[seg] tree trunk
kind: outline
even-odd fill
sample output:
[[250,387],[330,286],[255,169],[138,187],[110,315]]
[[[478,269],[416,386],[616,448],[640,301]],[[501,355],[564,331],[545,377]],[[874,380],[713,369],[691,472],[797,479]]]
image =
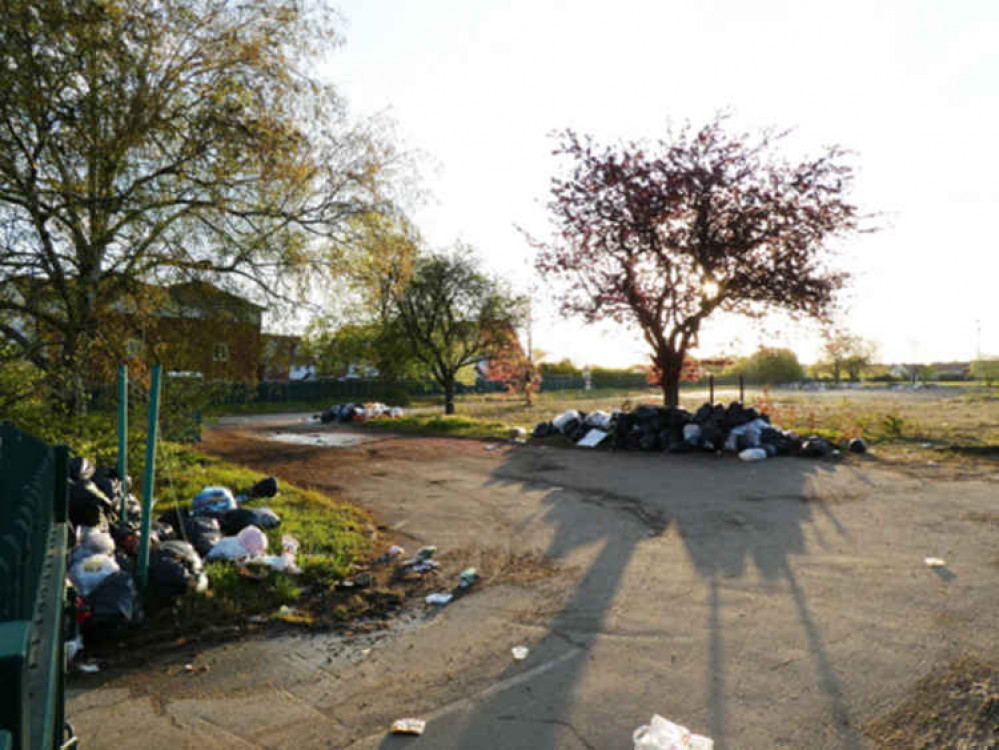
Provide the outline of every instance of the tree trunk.
[[683,354],[667,351],[659,354],[656,361],[662,376],[661,386],[663,393],[664,405],[668,407],[676,407],[679,403],[679,389],[682,372]]
[[443,384],[445,396],[445,415],[451,415],[455,413],[454,395],[455,387],[455,380],[453,375],[446,376]]

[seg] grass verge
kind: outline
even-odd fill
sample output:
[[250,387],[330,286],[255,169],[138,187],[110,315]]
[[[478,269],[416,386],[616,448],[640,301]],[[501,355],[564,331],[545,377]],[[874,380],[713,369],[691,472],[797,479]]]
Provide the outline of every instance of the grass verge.
[[[323,495],[282,482],[279,494],[272,499],[249,501],[248,505],[265,505],[282,517],[280,527],[267,531],[269,550],[280,551],[282,535],[291,535],[299,541],[299,563],[303,570],[301,575],[294,576],[269,570],[262,578],[249,577],[233,563],[216,562],[205,565],[211,585],[205,595],[191,594],[174,605],[168,613],[176,625],[185,620],[193,626],[231,622],[233,618],[272,612],[285,605],[307,610],[311,595],[324,591],[348,576],[371,553],[374,531],[372,519],[361,510]],[[179,445],[169,445],[157,475],[157,515],[176,505],[185,505],[206,485],[223,485],[240,494],[265,475]],[[157,618],[156,606],[150,610],[151,620]]]

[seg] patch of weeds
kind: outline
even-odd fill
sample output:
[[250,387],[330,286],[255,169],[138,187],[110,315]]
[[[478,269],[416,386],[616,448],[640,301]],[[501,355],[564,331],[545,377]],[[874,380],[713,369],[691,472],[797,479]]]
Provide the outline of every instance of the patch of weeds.
[[882,426],[885,437],[901,438],[904,434],[906,427],[906,422],[904,418],[894,413],[888,413],[882,419]]

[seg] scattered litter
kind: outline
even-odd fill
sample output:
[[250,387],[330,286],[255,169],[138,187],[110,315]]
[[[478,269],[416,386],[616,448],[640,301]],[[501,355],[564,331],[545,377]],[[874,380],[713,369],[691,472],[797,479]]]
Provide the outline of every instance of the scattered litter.
[[942,568],[946,566],[945,560],[935,557],[927,557],[923,560],[926,566],[932,568]]
[[374,560],[375,564],[378,564],[388,562],[405,554],[405,549],[397,545],[392,545],[386,553],[384,553]]
[[418,573],[425,573],[439,568],[439,564],[433,560],[414,560],[409,562],[409,566],[412,571]]
[[235,536],[246,550],[249,557],[252,558],[261,556],[266,552],[268,543],[267,537],[262,530],[254,526],[246,526]]
[[928,442],[923,442],[921,445],[922,448],[927,449],[932,447],[932,443]]
[[484,450],[489,451],[493,451],[499,448],[500,446],[499,444],[491,443],[489,444],[485,444],[484,446]]
[[368,573],[363,572],[354,577],[354,585],[359,588],[367,588],[371,586],[373,581],[371,575]]
[[194,665],[190,663],[184,665],[184,670],[189,673],[194,673],[195,669]]
[[82,559],[71,567],[68,573],[68,577],[79,595],[86,597],[106,578],[115,573],[119,572],[120,568],[114,558],[104,554],[95,554]]
[[476,583],[481,578],[475,567],[469,567],[462,571],[460,575],[460,586],[464,588],[470,587]]
[[70,665],[72,664],[76,656],[84,647],[83,638],[78,635],[74,639],[66,641],[64,645],[65,649],[65,669],[68,670]]
[[404,410],[399,407],[391,407],[379,402],[370,402],[361,404],[353,403],[332,405],[320,415],[320,421],[324,424],[387,418],[396,419],[404,417]]
[[[251,563],[260,564],[267,566],[274,570],[285,572],[292,574],[298,574],[302,572],[296,561],[297,552],[299,545],[298,541],[289,535],[282,536],[282,555],[276,556],[264,556],[250,560]],[[266,543],[266,536],[264,540]]]
[[278,486],[276,478],[272,476],[260,481],[251,487],[248,493],[250,498],[272,498],[278,494]]
[[739,402],[733,402],[728,405],[705,403],[694,414],[678,407],[664,407],[648,404],[640,405],[629,411],[616,410],[610,413],[596,410],[588,414],[575,410],[567,410],[557,415],[549,422],[540,422],[533,431],[534,438],[544,438],[561,435],[582,447],[595,447],[607,440],[615,450],[663,451],[669,453],[683,453],[699,450],[712,453],[724,450],[736,453],[752,448],[762,449],[767,457],[790,455],[819,458],[831,456],[834,448],[823,438],[813,435],[803,439],[793,432],[770,424],[769,416]]
[[239,539],[233,536],[228,536],[221,539],[214,545],[205,558],[207,561],[224,560],[236,562],[242,562],[249,558],[249,554]]
[[291,607],[287,605],[281,605],[278,611],[278,614],[284,616],[291,616],[299,614],[299,609],[296,607]]
[[586,415],[584,421],[585,426],[599,429],[603,431],[610,431],[614,418],[612,414],[609,414],[600,410],[594,410]]
[[516,441],[526,439],[528,433],[527,429],[521,426],[515,426],[509,429],[509,435],[510,439]]
[[81,626],[85,635],[100,634],[106,637],[125,630],[130,626],[140,624],[144,619],[144,612],[141,597],[133,576],[127,572],[121,571],[105,577],[100,583],[84,600],[87,616]]
[[447,593],[434,593],[427,596],[425,599],[426,604],[444,606],[451,602],[453,598],[453,594]]
[[228,488],[220,486],[207,486],[196,495],[192,502],[191,511],[193,515],[222,513],[236,508],[237,504],[232,492]]
[[865,442],[862,438],[857,437],[850,440],[849,443],[848,448],[850,452],[858,454],[863,454],[867,452],[867,446]]
[[748,448],[741,451],[738,455],[739,459],[745,462],[752,462],[761,461],[767,459],[768,455],[766,450],[762,448],[757,447],[755,448]]
[[115,544],[113,539],[110,534],[102,531],[96,527],[83,527],[80,533],[80,538],[79,543],[81,547],[89,551],[93,554],[113,555],[115,551]]
[[516,646],[511,649],[514,660],[524,660],[529,654],[529,648],[525,646]]
[[609,433],[601,429],[593,428],[588,431],[583,438],[578,441],[575,445],[582,447],[595,447],[608,437]]
[[428,560],[434,556],[437,551],[437,547],[432,545],[428,545],[417,550],[416,554],[416,558],[420,560]]
[[370,648],[365,648],[360,651],[361,656],[366,656],[370,654],[372,649]]
[[82,663],[78,665],[78,671],[88,674],[94,674],[100,672],[100,668],[98,664],[92,663]]
[[226,536],[233,536],[246,527],[251,525],[263,530],[277,528],[281,522],[281,518],[268,507],[246,508],[241,507],[218,516],[219,527]]
[[149,572],[149,586],[164,596],[178,596],[198,587],[202,566],[202,560],[190,543],[177,540],[171,540],[160,544],[150,552]]
[[633,732],[634,750],[713,750],[714,746],[713,739],[691,733],[686,727],[674,723],[657,714],[653,716],[649,724],[640,727]]
[[928,461],[927,461],[926,465],[930,467],[933,467],[938,465],[936,461],[930,460]]
[[411,718],[405,718],[394,721],[391,727],[391,732],[395,734],[406,734],[419,736],[423,734],[425,729],[426,721],[421,719]]

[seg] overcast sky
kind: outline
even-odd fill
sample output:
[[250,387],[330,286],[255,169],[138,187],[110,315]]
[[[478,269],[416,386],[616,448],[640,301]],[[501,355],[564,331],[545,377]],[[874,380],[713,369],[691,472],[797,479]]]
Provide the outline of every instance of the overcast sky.
[[[658,137],[670,122],[701,124],[722,108],[732,110],[737,128],[792,127],[797,130],[788,148],[804,154],[835,143],[856,151],[859,170],[855,197],[865,209],[885,213],[883,231],[844,244],[840,262],[855,275],[846,326],[878,343],[882,361],[966,360],[975,354],[979,321],[982,351],[999,354],[999,256],[995,223],[999,215],[999,3],[955,0],[951,2],[812,2],[600,0],[340,0],[348,40],[328,69],[356,115],[388,112],[405,147],[425,153],[421,178],[434,198],[413,217],[431,245],[447,245],[459,238],[476,245],[488,267],[511,278],[522,291],[532,283],[532,252],[514,225],[543,234],[547,222],[542,206],[548,181],[557,169],[549,133],[569,126],[604,139]],[[555,358],[570,356],[580,364],[623,365],[647,361],[637,336],[558,319],[542,281],[536,307],[535,344]],[[702,334],[701,356],[745,352],[759,343],[792,346],[805,362],[815,359],[818,341],[813,327],[718,320]]]

